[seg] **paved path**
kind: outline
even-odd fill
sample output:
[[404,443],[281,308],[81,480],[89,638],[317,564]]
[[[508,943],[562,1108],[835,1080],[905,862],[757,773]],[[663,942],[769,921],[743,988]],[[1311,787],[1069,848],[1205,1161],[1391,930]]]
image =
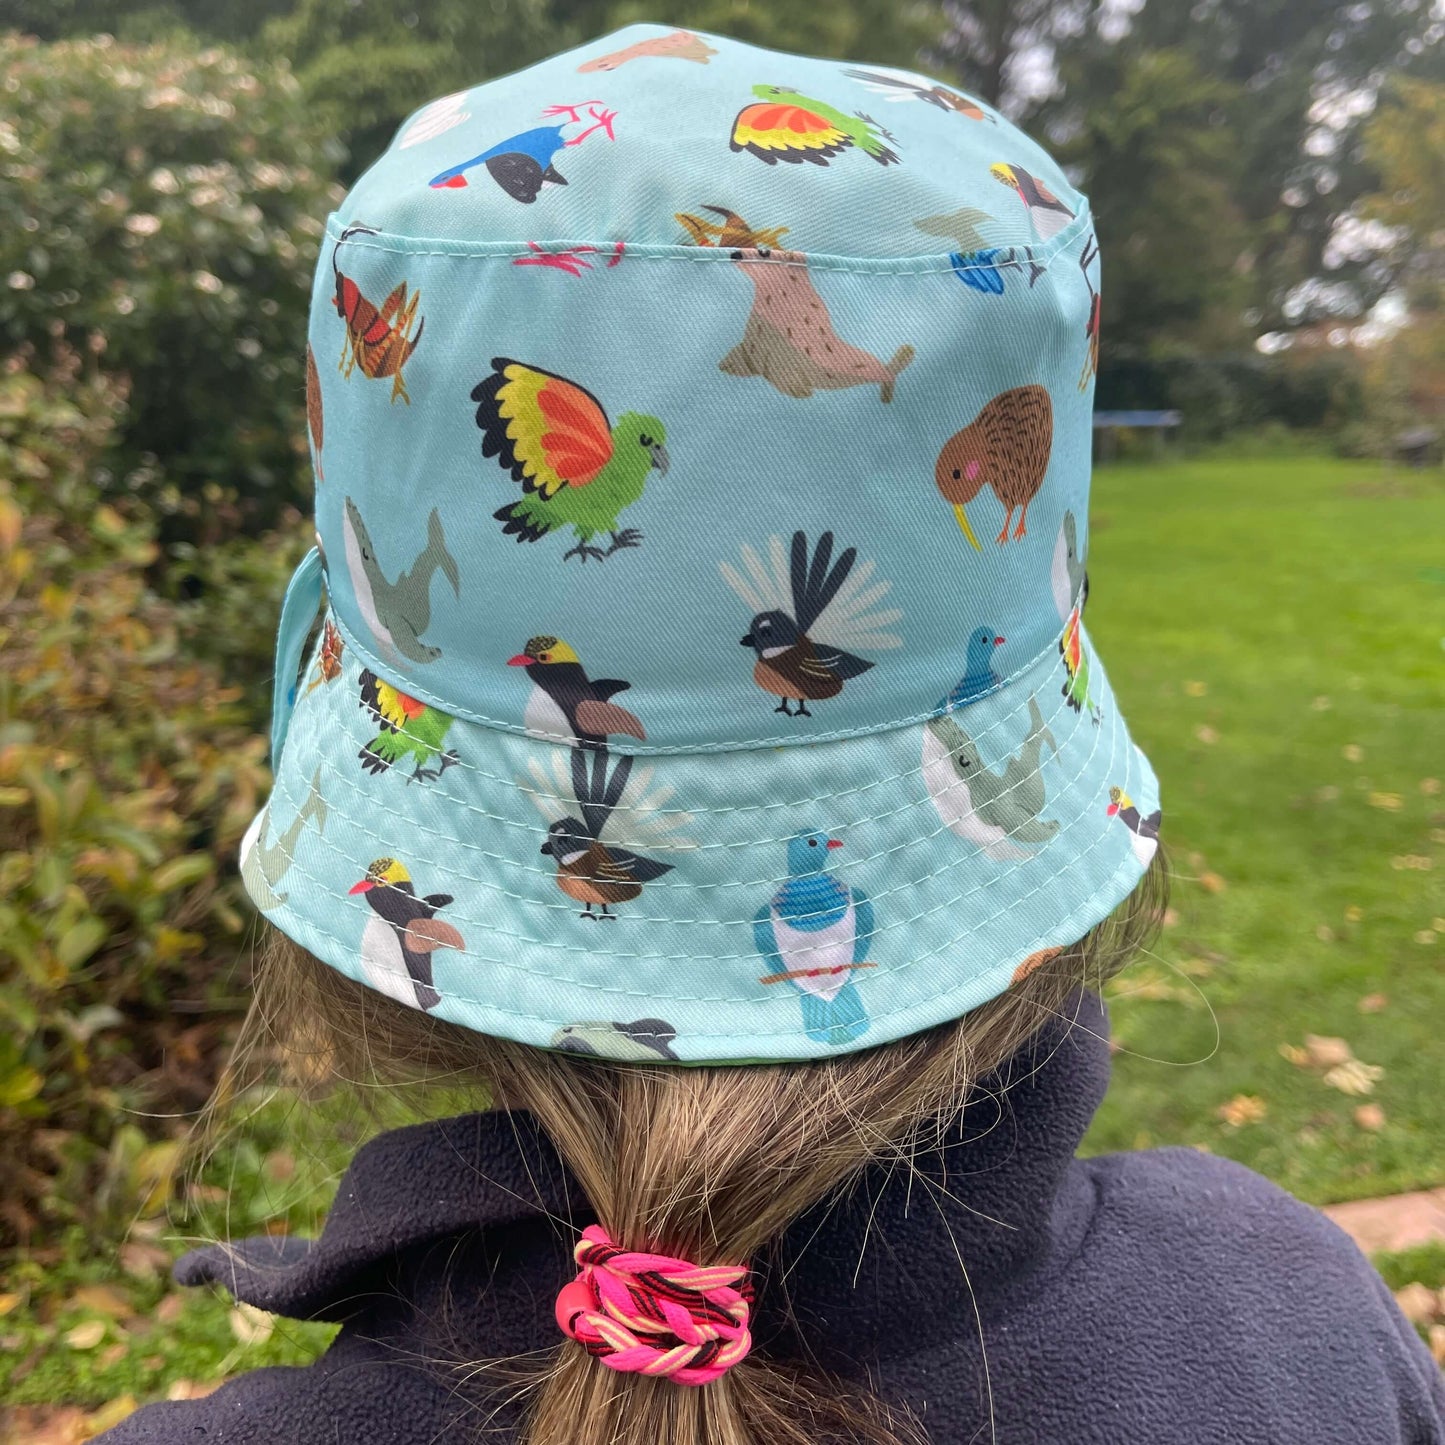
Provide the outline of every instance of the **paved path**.
[[1429,1243],[1445,1244],[1445,1187],[1328,1206],[1322,1211],[1350,1235],[1365,1253],[1396,1252]]

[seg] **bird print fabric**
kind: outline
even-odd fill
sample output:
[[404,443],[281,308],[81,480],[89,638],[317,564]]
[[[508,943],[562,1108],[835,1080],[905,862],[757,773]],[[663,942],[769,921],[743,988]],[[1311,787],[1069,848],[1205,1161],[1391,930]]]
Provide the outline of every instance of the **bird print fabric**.
[[[563,556],[600,561],[642,542],[640,530],[618,527],[621,513],[641,498],[652,470],[665,476],[669,467],[665,428],[658,418],[634,412],[622,413],[614,427],[596,396],[578,384],[555,373],[504,357],[495,357],[491,374],[472,390],[484,458],[495,458],[523,488],[523,497],[496,510],[504,534],[520,542],[536,542],[560,527],[569,526],[577,541]],[[610,539],[605,549],[591,540],[601,533]]]
[[1086,557],[1094,370],[1101,360],[1097,218],[1059,164],[1000,114],[939,79],[870,62],[780,55],[699,31],[640,24],[418,108],[319,226],[310,325],[294,371],[314,473],[316,542],[281,605],[272,711],[274,791],[242,847],[242,881],[267,918],[318,958],[401,1006],[540,1049],[646,1067],[831,1058],[949,1022],[1076,943],[1158,865],[1159,784],[1131,738],[1085,619],[1088,580],[1108,588],[1109,558]]
[[756,915],[753,925],[756,949],[773,971],[758,980],[765,986],[787,984],[800,995],[804,1032],[815,1042],[834,1048],[851,1043],[867,1032],[869,1023],[855,973],[877,966],[868,959],[875,927],[874,906],[866,894],[839,881],[828,869],[828,853],[843,847],[841,840],[818,831],[805,831],[787,843],[788,877]]
[[750,547],[743,548],[744,574],[725,562],[721,574],[741,599],[756,609],[748,630],[739,641],[755,653],[753,679],[759,689],[780,699],[774,710],[792,717],[811,716],[807,703],[837,697],[847,682],[870,670],[875,663],[850,648],[885,649],[901,645],[900,637],[885,630],[902,618],[899,609],[872,610],[891,587],[885,581],[868,586],[874,570],[872,562],[859,563],[857,549],[849,546],[834,556],[834,534],[825,531],[812,549],[805,532],[794,532],[785,564],[780,537],[772,538],[769,550],[770,569]]

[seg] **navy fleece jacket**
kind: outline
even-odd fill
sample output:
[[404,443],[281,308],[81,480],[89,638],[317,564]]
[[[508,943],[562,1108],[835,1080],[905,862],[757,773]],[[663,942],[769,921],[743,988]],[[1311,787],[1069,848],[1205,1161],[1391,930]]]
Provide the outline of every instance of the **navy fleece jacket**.
[[[1445,1445],[1443,1377],[1366,1260],[1328,1220],[1238,1165],[1181,1148],[1077,1160],[1073,1153],[1108,1085],[1105,1015],[1097,998],[1080,995],[1076,1021],[1047,1028],[978,1091],[957,1127],[917,1159],[918,1175],[880,1165],[842,1197],[798,1220],[760,1274],[754,1348],[776,1357],[808,1357],[912,1407],[937,1445]],[[318,1241],[266,1237],[192,1252],[176,1269],[184,1284],[220,1283],[238,1299],[290,1317],[343,1323],[329,1351],[309,1368],[256,1370],[199,1401],[151,1405],[99,1438],[107,1445],[309,1445],[337,1440],[375,1445],[445,1445],[520,1438],[512,1390],[465,1369],[465,1362],[547,1350],[558,1342],[552,1301],[573,1272],[569,1247],[591,1215],[548,1143],[527,1116],[483,1113],[381,1135],[357,1153]]]

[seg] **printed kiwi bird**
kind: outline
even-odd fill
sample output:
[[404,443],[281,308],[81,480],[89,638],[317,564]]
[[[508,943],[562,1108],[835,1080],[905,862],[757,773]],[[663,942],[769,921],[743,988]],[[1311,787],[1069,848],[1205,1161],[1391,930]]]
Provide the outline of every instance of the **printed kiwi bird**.
[[[633,528],[619,529],[620,514],[640,499],[653,469],[665,476],[670,465],[664,424],[655,417],[632,411],[622,413],[614,426],[596,397],[580,385],[554,373],[505,357],[494,357],[491,373],[470,392],[482,438],[482,456],[496,459],[524,489],[522,498],[493,512],[504,533],[521,542],[535,542],[563,526],[570,526],[578,541],[563,557],[600,560],[641,543],[642,533]],[[607,549],[592,544],[592,538],[605,532],[611,539]]]
[[966,705],[990,693],[1001,685],[1001,680],[993,665],[993,656],[996,648],[1007,640],[989,627],[980,627],[971,634],[967,645],[965,674],[940,704],[940,709],[949,710]]
[[1109,789],[1110,802],[1106,810],[1108,816],[1117,818],[1131,833],[1131,845],[1138,861],[1147,866],[1157,852],[1162,822],[1162,811],[1157,808],[1147,816],[1142,816],[1126,791],[1122,787],[1114,786]]
[[630,683],[616,679],[590,679],[574,649],[556,636],[540,635],[528,639],[523,651],[508,659],[508,666],[525,668],[533,685],[524,715],[524,726],[535,735],[572,740],[588,747],[602,748],[611,735],[624,734],[645,742],[647,733],[638,716],[612,701],[615,695],[630,688]]
[[371,862],[364,877],[348,890],[351,895],[364,894],[372,912],[361,937],[361,961],[363,974],[370,987],[404,1004],[428,1011],[442,998],[433,985],[432,953],[441,948],[466,949],[461,933],[448,922],[436,917],[437,912],[454,901],[450,894],[417,895],[409,870],[394,857],[382,857]]
[[833,559],[834,533],[825,531],[811,551],[804,531],[794,532],[786,559],[780,536],[770,538],[768,567],[749,545],[741,553],[745,574],[726,563],[719,564],[724,580],[754,613],[748,632],[739,641],[756,653],[753,676],[758,688],[781,699],[774,710],[789,716],[812,716],[806,703],[837,697],[847,683],[876,665],[851,649],[879,650],[901,646],[901,638],[885,630],[903,616],[899,609],[872,610],[891,588],[889,581],[870,582],[875,567],[871,560],[858,564],[857,548],[849,546]]
[[[631,756],[619,757],[613,766],[605,749],[570,748],[571,790],[578,812],[560,810],[552,819],[540,851],[555,861],[557,887],[568,897],[583,905],[582,918],[615,922],[612,907],[637,900],[645,886],[672,870],[673,865],[644,856],[602,837],[625,792],[635,762]],[[533,793],[533,801],[545,815],[544,795]]]
[[976,121],[988,120],[996,124],[996,120],[974,99],[937,83],[926,83],[903,72],[849,68],[844,74],[863,83],[867,88],[884,96],[889,103],[921,101],[943,111],[956,113]]
[[982,550],[964,509],[987,485],[1008,509],[996,543],[1007,543],[1014,512],[1019,511],[1018,523],[1011,536],[1016,540],[1025,536],[1028,507],[1042,487],[1051,454],[1053,431],[1052,401],[1046,387],[1034,383],[1005,391],[992,398],[970,424],[953,435],[942,447],[935,465],[935,482],[943,498],[951,504],[963,535],[975,550]]
[[747,151],[773,166],[778,161],[826,166],[832,157],[854,147],[884,166],[898,163],[899,155],[883,142],[895,138],[864,113],[847,114],[788,87],[759,84],[751,89],[757,101],[743,107],[735,118],[729,147],[735,152]]
[[458,566],[448,549],[440,517],[435,507],[428,516],[428,541],[410,569],[401,571],[393,583],[385,577],[359,510],[349,496],[344,503],[344,549],[357,606],[384,655],[400,655],[417,663],[429,663],[441,656],[441,649],[420,640],[431,621],[430,588],[435,573],[440,570],[460,597],[460,576]]
[[444,743],[454,721],[451,716],[406,694],[368,669],[363,669],[359,675],[360,705],[379,727],[378,735],[359,750],[358,756],[365,771],[376,776],[409,757],[412,761],[413,769],[407,783],[437,779],[458,759],[455,750],[444,750]]
[[[556,168],[555,159],[564,149],[579,145],[596,131],[604,131],[609,140],[615,140],[613,125],[617,114],[596,101],[548,106],[542,113],[544,118],[567,116],[555,125],[537,127],[508,138],[464,162],[434,176],[429,183],[432,189],[466,188],[466,172],[481,164],[505,193],[525,205],[536,201],[544,185],[567,185],[567,180]],[[584,128],[568,137],[566,132],[581,124]]]
[[773,970],[758,981],[765,986],[786,982],[799,992],[805,1034],[818,1043],[840,1048],[863,1035],[870,1025],[854,973],[877,965],[868,960],[876,924],[874,904],[862,890],[839,881],[828,869],[829,852],[843,847],[841,841],[811,828],[787,841],[787,878],[756,915],[753,923],[755,948]]
[[1058,645],[1067,675],[1060,691],[1075,713],[1087,709],[1094,722],[1100,722],[1100,711],[1090,695],[1090,670],[1081,627],[1082,610],[1088,596],[1088,580],[1085,565],[1078,547],[1077,526],[1073,511],[1066,511],[1055,547],[1051,567],[1051,589],[1063,629]]
[[[1013,190],[1025,207],[1035,236],[1041,241],[1047,241],[1059,233],[1075,218],[1076,212],[1048,190],[1044,183],[1021,166],[1000,162],[990,167],[992,178]],[[1045,270],[1030,257],[1030,287]]]
[[564,1052],[625,1062],[676,1061],[678,1056],[671,1047],[676,1038],[676,1030],[665,1019],[643,1018],[627,1022],[602,1021],[577,1023],[559,1028],[550,1039],[550,1047]]
[[720,226],[692,214],[678,213],[676,218],[700,245],[730,248],[731,258],[754,286],[754,302],[741,340],[721,361],[720,370],[737,377],[763,377],[785,395],[804,399],[818,390],[877,384],[882,403],[891,401],[897,377],[915,357],[912,345],[900,345],[888,363],[838,337],[826,305],[814,286],[803,253],[772,250],[787,228],[778,226],[755,232],[736,212],[710,205],[703,208],[723,218]]
[[610,72],[635,59],[652,57],[659,58],[675,58],[706,64],[717,51],[697,36],[685,30],[678,29],[665,36],[648,37],[623,48],[584,62],[577,67],[580,73]]
[[1029,697],[1030,726],[1017,754],[1008,759],[1002,774],[987,769],[977,745],[951,712],[931,719],[924,726],[921,775],[944,825],[995,861],[1014,861],[1030,857],[1057,834],[1060,823],[1039,817],[1047,801],[1041,767],[1043,746],[1046,742],[1056,757],[1059,749],[1052,733],[1045,723],[1035,697]]
[[249,895],[260,911],[271,912],[287,903],[290,894],[276,891],[291,867],[304,829],[312,824],[318,833],[323,833],[330,810],[320,791],[321,769],[319,765],[314,772],[304,801],[292,821],[280,835],[267,842],[275,796],[249,826],[241,844],[240,852],[242,877]]

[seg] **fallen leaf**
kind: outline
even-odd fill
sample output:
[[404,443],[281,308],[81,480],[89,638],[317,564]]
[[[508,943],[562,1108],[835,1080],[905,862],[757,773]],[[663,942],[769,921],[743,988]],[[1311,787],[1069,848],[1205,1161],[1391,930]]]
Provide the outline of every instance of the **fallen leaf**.
[[1437,939],[1437,933],[1432,929],[1420,929],[1414,935],[1414,941],[1418,944],[1428,946],[1434,944]]
[[1333,942],[1336,936],[1333,929],[1329,925],[1323,924],[1317,925],[1315,932],[1317,939],[1322,942]]
[[242,1345],[260,1344],[270,1337],[274,1327],[274,1316],[251,1305],[242,1302],[230,1311],[228,1318],[232,1333]]
[[1175,927],[1179,922],[1180,917],[1177,911],[1171,907],[1166,907],[1162,921],[1162,927],[1166,929]]
[[1321,695],[1314,698],[1311,705],[1314,710],[1319,712],[1328,711],[1332,705],[1330,698],[1327,696]]
[[294,1155],[287,1151],[278,1149],[267,1155],[264,1162],[267,1173],[278,1182],[285,1182],[293,1177],[296,1166]]
[[179,1293],[170,1293],[163,1297],[156,1306],[153,1315],[156,1322],[163,1324],[170,1324],[176,1322],[184,1312],[185,1300]]
[[1437,1364],[1445,1368],[1445,1324],[1435,1324],[1430,1327],[1427,1336],[1430,1350]]
[[1203,681],[1191,680],[1184,683],[1184,691],[1188,696],[1196,698],[1206,696],[1209,686]]
[[1321,1080],[1325,1085],[1348,1095],[1366,1095],[1372,1092],[1375,1084],[1384,1076],[1385,1071],[1381,1066],[1366,1064],[1354,1058],[1327,1071]]
[[114,1398],[85,1416],[84,1423],[86,1433],[81,1438],[87,1440],[119,1424],[138,1408],[137,1402],[133,1396],[127,1393]]
[[132,1302],[112,1286],[95,1284],[78,1288],[68,1301],[68,1306],[103,1315],[119,1320],[135,1313]]
[[1430,1323],[1439,1312],[1439,1301],[1436,1292],[1420,1282],[1411,1282],[1393,1293],[1402,1314],[1414,1325],[1424,1325]]
[[1207,724],[1202,724],[1196,730],[1195,735],[1200,742],[1206,745],[1212,745],[1218,741],[1219,737],[1217,730]]
[[1364,756],[1364,749],[1357,744],[1351,743],[1345,745],[1342,749],[1342,755],[1347,762],[1358,763],[1362,761]]
[[1345,1064],[1353,1060],[1353,1053],[1347,1041],[1340,1037],[1306,1034],[1304,1041],[1310,1066],[1325,1069]]
[[1381,1012],[1388,1007],[1389,1000],[1386,994],[1377,992],[1362,996],[1357,1003],[1357,1007],[1360,1012],[1366,1014],[1372,1014]]
[[1445,932],[1445,917],[1436,917],[1432,919],[1431,927],[1438,932]]
[[1267,1115],[1267,1106],[1263,1100],[1256,1096],[1240,1094],[1222,1105],[1215,1112],[1228,1128],[1236,1129],[1257,1122]]
[[1384,1127],[1386,1119],[1383,1109],[1377,1104],[1371,1103],[1358,1106],[1353,1112],[1353,1117],[1357,1126],[1369,1132],[1378,1132]]
[[1346,922],[1355,923],[1362,921],[1364,914],[1362,909],[1356,905],[1348,905],[1344,911],[1344,918]]
[[119,1251],[119,1262],[126,1273],[141,1278],[151,1278],[170,1265],[171,1256],[168,1250],[147,1241],[132,1239],[123,1244]]
[[193,1400],[203,1398],[219,1387],[219,1382],[199,1382],[186,1379],[177,1379],[171,1383],[167,1390],[166,1398],[171,1401]]
[[1433,859],[1427,855],[1412,855],[1395,856],[1391,860],[1391,867],[1397,871],[1430,871],[1433,867]]
[[118,1363],[128,1354],[129,1345],[122,1340],[107,1346],[97,1354],[96,1359],[99,1366],[107,1369]]
[[21,1303],[23,1296],[17,1292],[0,1293],[0,1317],[7,1315]]
[[1218,894],[1224,892],[1227,886],[1225,881],[1218,873],[1211,871],[1206,871],[1198,876],[1198,884],[1211,894]]
[[1287,1042],[1283,1042],[1278,1045],[1278,1052],[1288,1061],[1297,1067],[1307,1067],[1310,1062],[1310,1056],[1307,1050]]
[[91,1319],[75,1326],[63,1336],[65,1343],[75,1350],[89,1350],[99,1344],[106,1332],[106,1323],[99,1319]]
[[158,1355],[152,1355],[143,1358],[140,1363],[145,1370],[154,1372],[159,1370],[165,1365],[165,1360],[164,1356]]
[[1371,791],[1367,800],[1370,806],[1383,811],[1399,811],[1403,806],[1403,796],[1397,792]]
[[1441,792],[1442,785],[1440,779],[1432,777],[1420,779],[1419,786],[1420,792],[1427,796],[1435,796]]

